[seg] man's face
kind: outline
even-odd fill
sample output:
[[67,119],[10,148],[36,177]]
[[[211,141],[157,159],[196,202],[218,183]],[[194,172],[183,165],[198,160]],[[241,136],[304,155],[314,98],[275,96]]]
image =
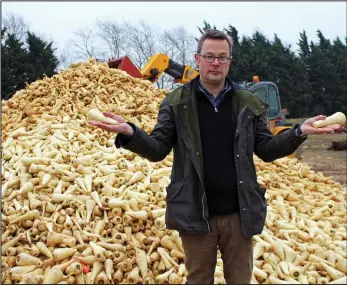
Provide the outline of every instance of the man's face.
[[197,53],[195,56],[196,63],[199,68],[199,71],[201,79],[211,84],[215,85],[221,83],[224,79],[228,73],[229,68],[231,61],[231,59],[224,63],[220,63],[216,57],[212,63],[207,62],[206,59],[209,60],[209,57],[205,57],[207,56],[230,57],[230,48],[227,40],[207,39],[204,42],[199,56]]

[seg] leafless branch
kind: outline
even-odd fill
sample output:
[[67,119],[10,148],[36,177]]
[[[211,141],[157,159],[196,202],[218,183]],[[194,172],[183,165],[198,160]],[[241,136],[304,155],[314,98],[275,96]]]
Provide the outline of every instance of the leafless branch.
[[76,57],[71,53],[71,49],[63,49],[61,53],[58,57],[59,59],[59,63],[58,70],[65,69],[69,67],[70,65],[76,61]]
[[98,36],[108,45],[109,49],[109,53],[110,57],[114,58],[115,57],[117,58],[121,56],[121,53],[125,51],[125,46],[126,38],[127,36],[125,32],[124,27],[116,22],[109,21],[105,21],[97,20],[98,30],[99,28]]
[[158,52],[157,43],[157,39],[158,33],[154,28],[143,21],[141,21],[137,24],[133,24],[128,22],[124,22],[123,25],[127,35],[127,43],[128,51],[131,55],[135,64],[136,64],[138,68],[142,68],[147,61],[150,57]]
[[28,30],[29,30],[29,23],[25,22],[23,17],[19,15],[11,13],[9,13],[3,18],[2,27],[7,29],[7,33],[12,34],[14,35],[17,40],[24,42],[26,38]]
[[161,40],[164,45],[171,48],[172,59],[179,63],[183,65],[189,65],[194,66],[194,56],[193,58],[196,43],[193,35],[189,34],[187,30],[181,26],[170,30],[164,31],[161,37]]
[[76,56],[81,59],[92,58],[103,60],[105,59],[106,55],[106,53],[96,46],[97,44],[97,39],[95,34],[89,29],[80,29],[75,32],[74,33],[75,37],[76,38],[71,41],[71,45],[72,45],[75,51]]

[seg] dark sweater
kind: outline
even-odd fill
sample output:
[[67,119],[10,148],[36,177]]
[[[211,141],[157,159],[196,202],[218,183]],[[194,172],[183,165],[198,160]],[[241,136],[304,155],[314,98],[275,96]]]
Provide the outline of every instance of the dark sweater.
[[228,215],[239,211],[238,195],[237,191],[236,172],[234,157],[234,137],[236,126],[236,116],[233,109],[231,97],[232,97],[232,90],[226,93],[222,101],[217,107],[218,112],[216,112],[212,104],[203,92],[197,90],[197,106],[203,155],[205,188],[210,215]]

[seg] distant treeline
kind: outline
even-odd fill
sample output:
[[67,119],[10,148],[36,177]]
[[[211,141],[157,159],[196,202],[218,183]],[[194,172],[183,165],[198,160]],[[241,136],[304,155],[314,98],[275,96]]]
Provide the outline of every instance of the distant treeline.
[[[223,29],[234,39],[233,59],[229,74],[232,80],[239,82],[252,80],[253,75],[258,75],[261,81],[272,81],[278,86],[281,98],[282,108],[288,108],[290,118],[306,117],[321,114],[331,114],[340,110],[347,115],[347,54],[346,37],[343,43],[340,38],[336,38],[332,42],[324,37],[321,31],[317,31],[318,42],[309,41],[305,31],[299,34],[298,44],[299,48],[295,53],[291,46],[285,46],[280,38],[275,34],[272,41],[258,31],[251,36],[240,38],[238,30],[231,25]],[[213,27],[205,21],[203,26],[200,30]]]

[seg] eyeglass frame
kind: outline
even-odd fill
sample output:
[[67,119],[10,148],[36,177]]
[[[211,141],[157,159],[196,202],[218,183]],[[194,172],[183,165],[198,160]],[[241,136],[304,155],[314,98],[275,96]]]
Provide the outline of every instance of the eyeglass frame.
[[[213,60],[212,61],[208,61],[206,57],[207,57],[207,55],[203,55],[199,53],[197,54],[202,57],[203,57],[206,62],[209,63],[213,63],[216,58],[217,58],[219,63],[221,64],[225,64],[230,60],[232,59],[232,56],[228,57],[224,56],[220,56],[210,55],[208,55],[212,57],[213,56]],[[220,62],[220,58],[223,57],[221,58],[226,57],[227,59],[227,61],[225,62]]]

